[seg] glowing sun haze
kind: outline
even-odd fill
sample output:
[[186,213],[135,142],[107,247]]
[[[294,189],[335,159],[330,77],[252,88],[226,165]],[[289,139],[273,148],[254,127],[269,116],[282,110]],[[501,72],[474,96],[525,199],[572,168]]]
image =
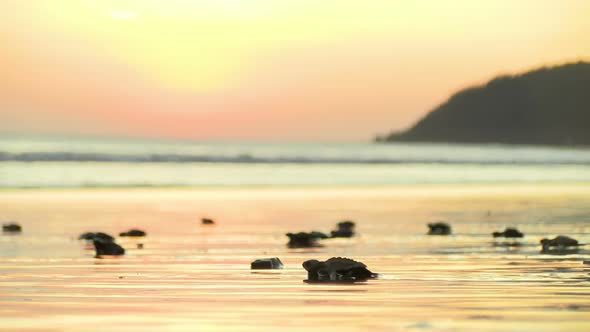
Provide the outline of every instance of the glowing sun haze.
[[369,140],[376,134],[407,127],[458,89],[487,80],[497,74],[523,71],[537,66],[590,58],[590,2],[585,0],[492,0],[488,1],[392,0],[343,1],[339,0],[206,0],[129,1],[85,0],[3,0],[0,4],[0,132],[19,133],[53,133],[219,140],[318,140]]

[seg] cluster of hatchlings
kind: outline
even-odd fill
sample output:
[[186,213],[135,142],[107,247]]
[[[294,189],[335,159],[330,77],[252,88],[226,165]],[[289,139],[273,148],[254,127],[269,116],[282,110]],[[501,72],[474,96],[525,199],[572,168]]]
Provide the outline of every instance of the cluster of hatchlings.
[[[325,261],[307,260],[302,264],[308,275],[306,282],[356,282],[376,278],[378,274],[371,272],[365,264],[348,258],[340,257],[333,257]],[[305,248],[321,246],[320,240],[336,238],[349,238],[355,236],[355,223],[351,221],[342,221],[337,224],[335,230],[331,231],[329,235],[318,231],[291,233],[285,234],[289,239],[287,246],[291,248]],[[102,232],[87,232],[80,235],[78,239],[92,244],[96,252],[95,258],[102,258],[110,256],[120,256],[125,254],[125,249],[115,242],[115,237]],[[564,251],[570,248],[576,248],[582,245],[576,240],[567,236],[560,235],[552,239],[543,238],[540,242],[543,252],[547,253]],[[282,269],[284,265],[278,257],[258,259],[251,263],[251,269],[257,270],[262,269]],[[428,235],[451,235],[451,226],[446,222],[437,222],[428,224]],[[500,237],[510,239],[524,238],[524,234],[515,228],[507,228],[502,232],[495,232],[491,234],[495,239]],[[3,224],[3,233],[18,234],[22,232],[22,228],[18,223],[11,222]],[[147,235],[145,231],[137,229],[132,229],[119,233],[120,237],[142,238]],[[215,225],[215,221],[208,218],[201,218],[201,225]],[[143,249],[143,243],[137,243],[137,249]],[[583,264],[590,264],[590,261],[584,261]]]

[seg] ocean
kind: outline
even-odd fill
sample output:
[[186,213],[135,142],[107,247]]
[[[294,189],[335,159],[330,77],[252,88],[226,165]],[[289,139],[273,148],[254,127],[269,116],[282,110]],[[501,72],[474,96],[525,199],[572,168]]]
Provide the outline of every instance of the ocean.
[[[297,331],[314,329],[328,331],[590,331],[590,266],[582,262],[590,258],[590,150],[525,146],[345,143],[339,144],[252,143],[215,143],[104,139],[62,139],[3,137],[0,144],[0,222],[18,222],[23,228],[22,234],[0,234],[0,331]],[[308,284],[302,263],[309,259],[323,260],[340,255],[364,262],[380,278],[353,284]],[[324,240],[319,248],[288,249],[285,233],[316,230],[328,233],[343,219],[357,222],[356,237]],[[95,259],[93,247],[77,239],[80,233],[92,231],[110,232],[127,252],[122,258]],[[564,251],[541,252],[540,239],[564,234],[578,239],[582,246]],[[252,271],[249,264],[257,258],[279,257],[285,265],[283,270]],[[452,224],[453,235],[428,237],[426,224],[440,219]],[[494,239],[490,233],[516,226],[526,237],[516,241]],[[133,227],[145,230],[148,236],[137,240],[115,236]],[[215,226],[200,225],[203,217],[215,219]]]
[[523,183],[578,183],[590,181],[590,149],[577,148],[488,145],[431,144],[317,143],[247,143],[171,141],[116,139],[26,138],[5,136],[0,139],[0,188],[155,187],[275,186],[336,186],[440,184]]

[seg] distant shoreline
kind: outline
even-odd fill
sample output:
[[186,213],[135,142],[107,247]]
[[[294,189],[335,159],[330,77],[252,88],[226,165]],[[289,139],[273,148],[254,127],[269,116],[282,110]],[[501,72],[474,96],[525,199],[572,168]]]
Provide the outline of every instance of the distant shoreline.
[[582,150],[586,150],[590,149],[590,143],[586,144],[577,144],[573,145],[563,144],[539,143],[515,143],[488,141],[484,142],[466,141],[440,141],[418,140],[406,140],[388,137],[395,137],[404,133],[406,131],[396,131],[387,136],[376,135],[371,142],[377,144],[390,144],[394,143],[403,144],[414,144],[437,145],[453,145],[469,147],[482,146],[502,147],[511,148],[548,148],[561,149]]
[[0,188],[0,195],[5,194],[35,192],[51,192],[58,193],[79,192],[98,193],[110,191],[121,193],[149,193],[156,192],[173,194],[194,193],[211,194],[229,192],[243,193],[254,192],[279,192],[304,194],[322,194],[345,195],[363,193],[368,193],[378,195],[390,195],[394,194],[407,195],[412,193],[422,195],[425,191],[434,194],[448,195],[469,193],[476,196],[491,193],[495,193],[499,190],[506,195],[521,193],[534,194],[558,193],[562,190],[578,192],[590,195],[590,181],[577,183],[561,182],[515,183],[475,183],[453,184],[426,184],[396,185],[387,184],[381,185],[250,185],[228,186],[165,186],[151,187],[147,186],[89,187],[68,187]]

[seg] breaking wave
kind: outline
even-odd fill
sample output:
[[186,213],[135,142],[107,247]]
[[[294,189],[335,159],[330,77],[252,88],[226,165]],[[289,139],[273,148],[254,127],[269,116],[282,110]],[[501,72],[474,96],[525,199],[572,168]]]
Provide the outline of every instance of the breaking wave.
[[264,164],[283,163],[322,164],[408,164],[412,163],[453,164],[485,164],[496,165],[500,164],[517,165],[553,164],[558,165],[590,165],[590,159],[582,158],[560,159],[505,158],[441,158],[441,156],[432,156],[422,155],[409,158],[373,158],[369,157],[349,158],[336,156],[326,157],[309,157],[297,156],[273,157],[255,156],[248,154],[241,154],[233,156],[200,155],[182,154],[121,154],[66,152],[32,152],[16,153],[0,152],[0,162],[81,162],[114,163],[247,163],[260,163]]

